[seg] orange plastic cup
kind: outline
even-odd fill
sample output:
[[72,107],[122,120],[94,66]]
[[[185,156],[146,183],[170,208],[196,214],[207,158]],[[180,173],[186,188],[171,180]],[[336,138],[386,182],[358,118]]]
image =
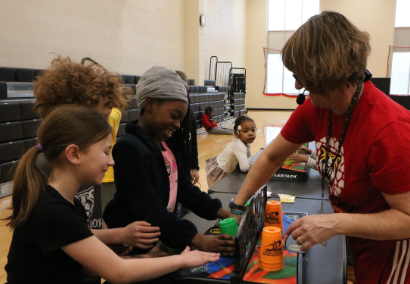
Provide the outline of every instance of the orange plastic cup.
[[271,226],[277,227],[283,230],[282,210],[280,201],[269,201],[266,203],[265,214],[264,223],[264,227]]
[[264,228],[262,232],[261,246],[260,251],[259,265],[263,270],[270,271],[277,271],[281,270],[284,266],[284,262],[282,244],[282,237],[281,239],[282,231],[280,228],[270,226]]

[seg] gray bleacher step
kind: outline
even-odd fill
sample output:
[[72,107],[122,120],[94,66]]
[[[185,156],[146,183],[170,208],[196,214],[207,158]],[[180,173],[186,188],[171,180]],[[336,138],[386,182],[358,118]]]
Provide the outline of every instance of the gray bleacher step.
[[0,198],[11,195],[12,193],[13,186],[13,182],[11,181],[9,182],[8,182],[0,184]]
[[34,87],[34,83],[11,82],[7,82],[7,98],[33,98],[34,96],[33,91]]

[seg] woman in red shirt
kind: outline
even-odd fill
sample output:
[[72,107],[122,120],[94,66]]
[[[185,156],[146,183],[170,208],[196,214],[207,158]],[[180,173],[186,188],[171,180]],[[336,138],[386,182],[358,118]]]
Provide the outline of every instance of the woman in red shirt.
[[306,88],[309,92],[309,99],[295,110],[280,134],[261,154],[253,165],[231,207],[240,207],[269,179],[291,153],[297,150],[303,142],[315,141],[315,151],[318,157],[317,168],[329,185],[325,190],[329,191],[330,202],[336,214],[311,215],[299,219],[290,225],[286,233],[294,238],[304,251],[337,235],[346,235],[352,251],[356,283],[410,283],[410,206],[410,176],[408,172],[410,161],[404,154],[410,152],[410,115],[408,111],[393,101],[370,82],[366,71],[367,59],[370,52],[369,34],[360,30],[339,13],[324,11],[319,15],[313,16],[292,35],[282,50],[282,62],[294,74],[296,89]]

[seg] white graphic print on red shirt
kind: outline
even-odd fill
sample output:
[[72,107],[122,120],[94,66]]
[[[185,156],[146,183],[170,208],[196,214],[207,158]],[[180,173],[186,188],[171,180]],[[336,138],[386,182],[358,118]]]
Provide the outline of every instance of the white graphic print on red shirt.
[[330,183],[329,190],[329,196],[333,208],[336,213],[343,213],[347,212],[354,207],[350,204],[342,202],[339,197],[344,189],[345,181],[345,173],[344,166],[345,168],[344,157],[344,149],[342,145],[341,149],[339,154],[337,151],[339,146],[339,142],[333,136],[329,141],[329,153],[327,153],[326,148],[326,136],[319,140],[321,141],[316,142],[316,153],[318,158],[317,162],[319,171],[322,176],[324,174],[326,180]]

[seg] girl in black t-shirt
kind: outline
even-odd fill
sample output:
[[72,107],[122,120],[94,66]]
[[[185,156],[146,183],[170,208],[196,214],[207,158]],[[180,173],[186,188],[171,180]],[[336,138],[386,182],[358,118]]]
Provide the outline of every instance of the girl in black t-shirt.
[[[99,113],[81,106],[67,105],[54,109],[42,123],[38,131],[39,144],[26,152],[20,161],[15,174],[12,203],[13,211],[8,224],[14,231],[6,267],[8,283],[80,283],[82,269],[88,273],[101,276],[109,281],[117,283],[128,283],[157,277],[180,268],[193,267],[220,259],[218,254],[199,252],[190,252],[188,247],[181,255],[154,259],[122,259],[94,236],[87,226],[85,211],[80,202],[75,199],[75,194],[82,183],[100,184],[108,167],[114,165],[110,154],[111,144],[111,127]],[[36,158],[42,152],[53,169],[48,179],[36,166]]]

